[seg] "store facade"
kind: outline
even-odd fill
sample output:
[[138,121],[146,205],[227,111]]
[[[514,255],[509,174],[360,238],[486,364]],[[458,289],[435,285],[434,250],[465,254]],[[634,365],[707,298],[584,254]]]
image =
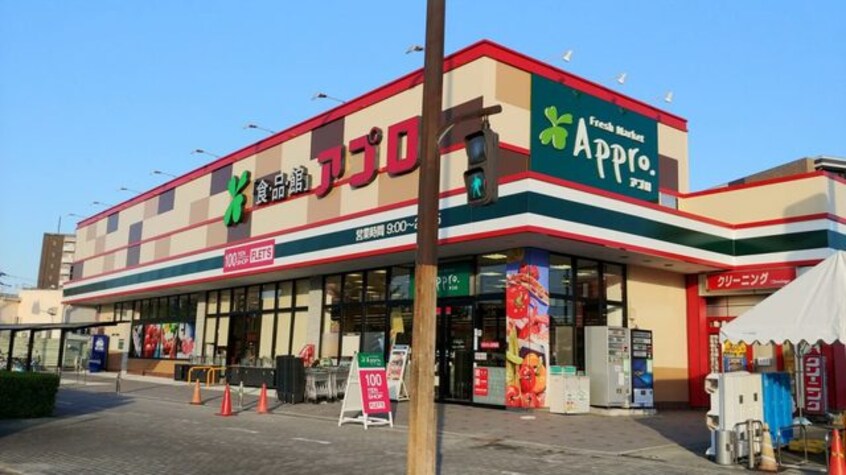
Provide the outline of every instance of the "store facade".
[[[440,400],[544,407],[546,367],[566,364],[584,369],[586,327],[610,325],[653,330],[655,343],[653,370],[657,403],[693,404],[702,344],[699,312],[701,279],[713,272],[809,265],[844,245],[843,217],[846,204],[843,181],[822,172],[808,175],[815,183],[785,197],[781,188],[796,180],[697,194],[688,191],[687,121],[484,40],[452,55],[445,62],[444,112],[448,117],[500,103],[504,112],[489,119],[500,138],[499,201],[485,208],[467,206],[462,175],[466,165],[463,138],[479,124],[462,123],[442,139],[436,370]],[[268,364],[274,356],[312,351],[316,358],[341,359],[359,351],[387,352],[393,344],[411,344],[412,308],[422,75],[420,70],[318,116],[233,153],[79,223],[73,279],[64,289],[67,303],[98,307],[102,319],[119,321],[129,343],[129,371],[171,375],[175,361],[201,357],[231,364]],[[742,193],[747,215],[730,215],[736,193]],[[807,202],[821,190],[832,199]],[[485,388],[473,383],[484,373]],[[773,199],[786,202],[774,212]]]

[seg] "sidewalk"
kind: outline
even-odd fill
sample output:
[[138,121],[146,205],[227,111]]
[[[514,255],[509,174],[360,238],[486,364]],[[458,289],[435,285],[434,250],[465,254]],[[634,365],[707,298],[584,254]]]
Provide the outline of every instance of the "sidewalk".
[[[554,447],[563,450],[604,455],[626,455],[635,456],[657,452],[665,454],[669,451],[674,459],[710,464],[702,456],[709,442],[709,434],[704,425],[704,411],[662,411],[653,416],[638,416],[560,415],[542,411],[515,411],[449,404],[437,404],[440,432],[485,441],[491,444],[522,444]],[[152,398],[186,405],[193,395],[193,384],[160,378],[128,375],[121,378],[121,395],[131,397]],[[275,390],[269,389],[268,393],[271,412],[292,416],[337,421],[341,406],[341,402],[290,404],[278,403]],[[77,380],[76,375],[65,374],[61,384],[67,388],[84,386],[88,390],[99,392],[115,392],[115,373],[97,373]],[[207,406],[220,405],[223,386],[206,387],[201,385],[202,398]],[[394,403],[394,420],[397,427],[408,427],[408,402]],[[254,411],[259,390],[255,388],[244,388],[243,410]],[[241,398],[237,387],[232,387],[233,409],[238,410]]]

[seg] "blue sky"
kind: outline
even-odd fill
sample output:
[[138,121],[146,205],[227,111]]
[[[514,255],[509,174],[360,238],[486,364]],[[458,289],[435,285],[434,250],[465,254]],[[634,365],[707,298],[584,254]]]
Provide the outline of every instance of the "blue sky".
[[[0,0],[0,158],[5,196],[0,205],[0,270],[12,276],[0,280],[13,286],[35,284],[42,232],[55,232],[61,215],[63,233],[75,230],[74,213],[87,216],[102,210],[91,202],[118,203],[132,196],[121,187],[144,191],[165,181],[150,172],[155,169],[181,175],[212,158],[189,154],[198,147],[223,155],[263,138],[263,132],[241,128],[249,121],[278,131],[333,107],[332,101],[311,101],[317,90],[344,99],[353,98],[422,66],[422,54],[403,54],[409,45],[424,41],[425,1],[303,2],[263,1],[130,1]],[[841,0],[806,2],[761,0],[690,2],[666,1],[463,1],[447,2],[446,53],[486,38],[688,118],[692,190],[706,188],[801,157],[823,154],[846,157],[846,40],[843,33],[846,3]],[[560,61],[563,51],[574,50],[571,63]],[[629,75],[623,86],[613,80],[623,70]],[[661,101],[667,90],[675,92],[672,104]]]

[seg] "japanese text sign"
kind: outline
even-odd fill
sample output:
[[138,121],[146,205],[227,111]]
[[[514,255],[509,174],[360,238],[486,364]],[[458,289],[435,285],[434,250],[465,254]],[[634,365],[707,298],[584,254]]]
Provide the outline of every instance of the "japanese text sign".
[[489,387],[488,382],[488,368],[474,368],[474,383],[473,387],[474,395],[479,396],[487,396],[489,391],[488,388]]
[[823,356],[817,353],[811,353],[803,356],[803,375],[804,397],[805,412],[809,414],[825,414],[827,410],[824,380],[824,374],[825,368]]
[[732,271],[706,275],[706,290],[711,291],[728,290],[757,289],[778,288],[782,287],[796,278],[796,272],[795,268],[779,268],[775,269],[738,271]]

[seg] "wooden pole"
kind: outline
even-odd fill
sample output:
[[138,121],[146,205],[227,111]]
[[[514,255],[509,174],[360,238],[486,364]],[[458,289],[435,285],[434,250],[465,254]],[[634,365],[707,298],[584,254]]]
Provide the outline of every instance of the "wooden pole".
[[435,328],[438,223],[440,172],[440,159],[437,135],[441,127],[443,76],[445,0],[427,0],[427,11],[422,110],[422,158],[419,171],[417,249],[415,272],[414,316],[412,335],[413,352],[410,379],[410,406],[407,454],[407,475],[431,475],[435,473],[437,444],[437,421],[435,417],[434,396]]

